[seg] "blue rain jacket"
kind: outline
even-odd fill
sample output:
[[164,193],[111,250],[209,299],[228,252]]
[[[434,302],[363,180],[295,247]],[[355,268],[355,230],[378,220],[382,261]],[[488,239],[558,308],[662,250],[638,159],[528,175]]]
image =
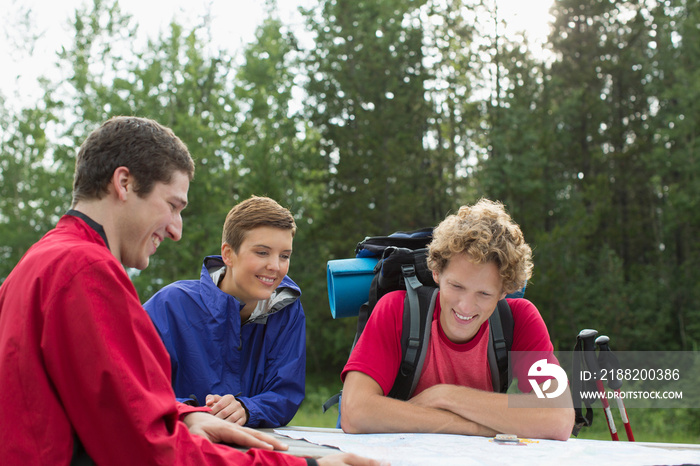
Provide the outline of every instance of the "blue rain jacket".
[[200,280],[186,280],[173,283],[160,290],[144,305],[170,355],[173,387],[178,400],[183,401],[193,394],[202,406],[208,394],[232,394],[247,408],[249,415],[246,427],[276,427],[285,425],[293,418],[305,396],[305,367],[306,359],[305,316],[299,299],[301,292],[299,287],[286,275],[271,298],[268,312],[241,325],[240,310],[241,304],[237,299],[221,291],[212,280],[209,272],[225,266],[220,256],[210,256],[204,259]]

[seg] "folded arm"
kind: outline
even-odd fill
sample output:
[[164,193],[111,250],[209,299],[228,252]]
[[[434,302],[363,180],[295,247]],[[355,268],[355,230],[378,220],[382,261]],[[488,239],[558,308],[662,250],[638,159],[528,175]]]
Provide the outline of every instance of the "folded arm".
[[422,407],[445,410],[488,427],[498,432],[515,434],[521,437],[540,438],[559,440],[565,440],[570,437],[574,422],[574,413],[568,388],[564,394],[555,399],[539,399],[533,394],[505,394],[488,392],[460,386],[441,384],[429,388],[410,400],[411,404]]
[[485,426],[444,409],[411,403],[384,396],[383,392],[379,384],[369,376],[359,371],[351,371],[346,375],[341,402],[341,426],[346,433],[416,432],[427,433],[444,433],[491,436],[498,432]]
[[423,432],[491,436],[497,433],[511,433],[524,437],[566,440],[570,436],[574,420],[574,413],[572,407],[557,405],[547,399],[541,400],[530,394],[510,395],[482,391],[460,386],[443,384],[434,386],[408,401],[401,401],[384,396],[381,387],[369,375],[353,370],[346,375],[341,404],[341,426],[346,433]]

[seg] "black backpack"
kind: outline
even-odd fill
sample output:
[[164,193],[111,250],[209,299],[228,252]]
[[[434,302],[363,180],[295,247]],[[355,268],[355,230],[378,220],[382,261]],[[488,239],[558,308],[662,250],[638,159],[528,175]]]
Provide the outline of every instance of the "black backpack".
[[[427,246],[432,239],[432,228],[409,232],[397,232],[388,236],[369,237],[357,244],[356,257],[379,257],[370,286],[368,300],[359,309],[357,329],[352,349],[357,342],[378,300],[388,292],[399,290],[406,290],[401,341],[402,345],[402,361],[393,386],[388,395],[401,400],[409,399],[419,380],[428,345],[438,289],[427,266]],[[508,372],[508,356],[513,340],[513,317],[508,303],[503,298],[488,321],[490,325],[488,355],[494,391],[505,393],[512,380]],[[339,393],[322,405],[324,412],[339,400]]]

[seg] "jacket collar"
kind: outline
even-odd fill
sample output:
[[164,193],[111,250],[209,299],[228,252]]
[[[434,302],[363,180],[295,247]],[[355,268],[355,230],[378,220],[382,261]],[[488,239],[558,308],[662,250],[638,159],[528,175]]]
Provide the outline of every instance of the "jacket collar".
[[70,209],[65,214],[79,218],[85,222],[89,226],[99,234],[104,241],[108,249],[109,247],[108,241],[103,226],[92,219],[83,213],[74,209]]
[[[221,256],[208,256],[204,259],[200,277],[203,298],[210,311],[217,318],[224,317],[217,314],[240,313],[241,303],[238,299],[220,290],[212,278],[212,274],[218,280],[221,275],[220,270],[226,267]],[[300,298],[301,292],[297,284],[286,275],[269,300],[261,302],[268,308],[256,309],[247,323],[265,323],[268,316],[279,311]]]

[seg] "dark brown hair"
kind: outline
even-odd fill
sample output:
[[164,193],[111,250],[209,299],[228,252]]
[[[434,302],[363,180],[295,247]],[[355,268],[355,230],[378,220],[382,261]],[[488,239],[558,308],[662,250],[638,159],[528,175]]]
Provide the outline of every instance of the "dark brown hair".
[[76,160],[73,189],[73,205],[82,200],[101,199],[108,191],[108,186],[115,170],[124,165],[135,178],[135,192],[141,197],[149,195],[156,182],[169,183],[175,171],[183,172],[192,180],[194,173],[194,162],[185,144],[169,129],[152,120],[143,118],[118,116],[108,120],[90,134],[81,146]]

